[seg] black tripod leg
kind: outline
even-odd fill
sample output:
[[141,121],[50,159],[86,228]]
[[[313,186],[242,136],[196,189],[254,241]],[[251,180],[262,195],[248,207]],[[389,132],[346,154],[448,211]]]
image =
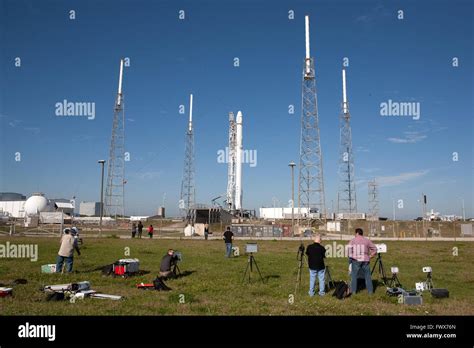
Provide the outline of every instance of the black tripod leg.
[[384,268],[383,264],[381,259],[380,258],[379,267],[379,272],[382,277],[383,282],[386,286],[387,280],[387,279]]
[[250,260],[248,262],[243,276],[242,283],[245,281],[245,278],[248,271],[249,270]]
[[371,275],[372,275],[379,261],[379,257],[377,257],[375,262],[373,266],[371,271]]

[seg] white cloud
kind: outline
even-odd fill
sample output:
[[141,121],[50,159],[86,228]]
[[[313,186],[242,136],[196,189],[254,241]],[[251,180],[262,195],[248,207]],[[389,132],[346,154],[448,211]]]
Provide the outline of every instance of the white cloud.
[[24,127],[24,130],[30,132],[34,134],[39,134],[40,132],[40,128],[38,127]]
[[405,131],[403,137],[391,137],[387,139],[389,142],[401,144],[404,143],[404,144],[409,143],[416,143],[421,141],[427,138],[427,135],[421,134],[419,133],[421,132],[413,131]]
[[397,175],[391,176],[387,176],[377,177],[376,179],[380,186],[380,187],[387,186],[394,186],[402,184],[407,182],[413,180],[417,179],[425,175],[430,171],[428,170],[420,170],[422,171],[409,172],[401,173]]

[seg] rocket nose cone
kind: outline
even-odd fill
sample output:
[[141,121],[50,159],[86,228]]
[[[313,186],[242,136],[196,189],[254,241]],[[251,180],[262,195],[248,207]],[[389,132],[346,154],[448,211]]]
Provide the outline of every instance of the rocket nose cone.
[[237,122],[241,122],[243,117],[242,112],[240,111],[238,111],[236,119]]

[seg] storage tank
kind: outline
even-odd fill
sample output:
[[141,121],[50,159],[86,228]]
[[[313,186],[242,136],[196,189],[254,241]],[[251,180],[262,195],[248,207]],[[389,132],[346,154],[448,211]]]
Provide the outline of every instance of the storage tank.
[[50,211],[50,207],[49,202],[45,196],[41,193],[34,193],[33,195],[26,200],[24,207],[26,215],[35,215],[44,212]]

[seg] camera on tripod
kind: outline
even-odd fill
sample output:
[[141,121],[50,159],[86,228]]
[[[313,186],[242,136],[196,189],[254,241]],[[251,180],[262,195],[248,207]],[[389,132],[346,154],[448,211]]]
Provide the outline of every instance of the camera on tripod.
[[173,259],[177,262],[181,262],[182,260],[182,253],[179,251],[174,251],[173,255]]
[[377,249],[377,253],[387,253],[387,245],[385,244],[375,244],[375,245]]
[[427,273],[427,278],[426,280],[422,282],[418,282],[415,284],[417,292],[418,291],[429,291],[434,288],[432,277],[431,272],[432,274],[432,269],[430,266],[426,266],[422,268],[423,273]]
[[[254,265],[257,270],[259,276],[262,283],[266,283],[265,282],[262,276],[259,268],[253,254],[258,252],[258,247],[257,243],[248,243],[246,244],[246,248],[245,250],[248,255],[248,260],[247,264],[242,281],[243,283],[247,278],[249,284],[251,281],[251,274],[253,271]],[[246,277],[248,274],[248,278]]]
[[256,253],[258,252],[258,247],[257,243],[247,243],[246,246],[246,252],[247,254]]

